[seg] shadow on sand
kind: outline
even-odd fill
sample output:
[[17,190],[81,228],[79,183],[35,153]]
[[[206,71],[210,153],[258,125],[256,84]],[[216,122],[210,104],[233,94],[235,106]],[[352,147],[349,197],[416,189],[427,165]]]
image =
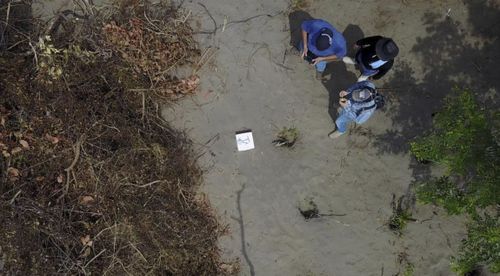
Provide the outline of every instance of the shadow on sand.
[[[340,60],[335,62],[330,62],[327,67],[323,75],[324,79],[322,83],[329,93],[329,105],[328,112],[333,121],[335,121],[337,114],[337,109],[339,106],[338,102],[339,98],[339,92],[346,89],[357,81],[357,77],[354,73],[347,71],[346,64]],[[343,35],[346,40],[348,56],[354,56],[355,49],[351,46],[365,35],[359,26],[350,24],[343,32]]]
[[[432,115],[439,111],[445,97],[454,93],[458,90],[468,89],[475,93],[480,106],[489,109],[498,109],[499,103],[497,93],[500,88],[500,77],[496,68],[500,63],[500,5],[483,0],[465,1],[469,15],[466,27],[453,18],[430,12],[424,14],[422,20],[429,36],[417,38],[417,42],[411,50],[420,60],[423,67],[423,75],[417,76],[409,64],[397,60],[391,77],[385,82],[383,91],[389,103],[385,111],[392,120],[392,127],[376,137],[374,144],[380,154],[403,154],[409,152],[409,142],[423,134],[432,127]],[[326,80],[321,81],[329,93],[329,114],[335,121],[339,91],[348,87],[356,81],[356,75],[347,71],[344,62],[331,62],[325,73]],[[314,17],[303,11],[297,11],[290,14],[291,45],[296,45],[300,40],[300,22]],[[363,33],[359,26],[349,25],[343,33],[347,41],[349,56],[353,56],[352,44],[358,39],[363,37]],[[429,175],[429,169],[413,160],[410,165],[413,170],[413,176],[418,179]],[[471,35],[465,32],[466,28],[471,30]]]
[[[500,61],[500,10],[498,5],[489,4],[486,0],[466,1],[469,14],[468,24],[472,31],[472,38],[464,31],[465,27],[451,17],[444,17],[440,14],[430,13],[425,14],[422,19],[429,36],[417,38],[417,42],[411,50],[422,62],[424,74],[418,79],[408,63],[397,62],[392,76],[385,84],[387,94],[390,104],[386,112],[393,122],[393,127],[377,137],[374,144],[380,153],[386,153],[399,154],[408,152],[410,141],[423,134],[432,127],[432,117],[442,106],[444,97],[465,89],[474,92],[481,107],[488,109],[498,109],[498,93],[500,86],[500,77],[496,68]],[[428,176],[429,171],[413,160],[411,166],[413,170],[413,176],[417,179]]]

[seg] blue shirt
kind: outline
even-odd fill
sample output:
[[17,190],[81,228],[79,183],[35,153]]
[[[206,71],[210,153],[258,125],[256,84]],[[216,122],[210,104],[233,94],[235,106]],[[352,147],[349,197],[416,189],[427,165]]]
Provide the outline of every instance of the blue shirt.
[[[347,51],[345,39],[342,34],[335,29],[332,25],[325,21],[320,19],[314,19],[312,20],[307,20],[302,23],[301,28],[308,34],[308,38],[307,42],[308,50],[317,56],[323,57],[328,56],[335,55],[339,58],[346,56]],[[321,29],[326,28],[332,31],[333,35],[332,40],[332,45],[328,48],[322,51],[318,50],[316,47],[316,40],[321,33]]]
[[[357,124],[361,124],[365,122],[372,116],[376,109],[375,105],[375,101],[373,100],[366,102],[357,102],[351,100],[347,101],[347,106],[343,108],[347,113],[346,115],[356,122]],[[363,82],[358,82],[353,85],[346,90],[347,93],[351,93],[356,90],[361,89],[368,87],[375,89],[375,85],[369,81],[361,81]],[[370,107],[371,106],[375,106],[372,108],[364,111],[357,115],[357,112],[361,110],[366,107]]]

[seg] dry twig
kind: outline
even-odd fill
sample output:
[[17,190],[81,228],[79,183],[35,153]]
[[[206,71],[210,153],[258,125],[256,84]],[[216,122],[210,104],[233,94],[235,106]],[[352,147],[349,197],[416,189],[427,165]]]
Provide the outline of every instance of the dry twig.
[[80,155],[80,151],[82,144],[86,138],[85,134],[82,134],[75,144],[73,148],[75,153],[73,160],[69,167],[68,167],[64,170],[66,173],[66,184],[64,188],[63,192],[59,198],[60,199],[65,196],[68,192],[70,183],[70,174],[76,165],[79,159]]

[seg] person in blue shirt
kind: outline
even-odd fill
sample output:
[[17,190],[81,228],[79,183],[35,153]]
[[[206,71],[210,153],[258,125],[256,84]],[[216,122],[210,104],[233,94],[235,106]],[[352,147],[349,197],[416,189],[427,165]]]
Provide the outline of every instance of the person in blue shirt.
[[361,124],[367,121],[373,114],[375,110],[383,106],[384,100],[382,96],[376,92],[375,85],[369,81],[362,81],[354,84],[345,91],[341,91],[339,94],[340,98],[339,103],[341,107],[341,110],[335,122],[336,127],[328,136],[333,139],[338,137],[345,133],[348,127],[349,123],[354,122],[358,124]]
[[358,40],[354,46],[357,51],[354,59],[347,56],[343,58],[344,63],[349,64],[358,64],[361,74],[357,81],[363,81],[369,78],[376,80],[381,78],[383,76],[392,68],[395,57],[399,54],[399,49],[395,42],[392,39],[380,36],[371,36]]
[[320,19],[305,20],[301,25],[302,33],[302,40],[298,48],[301,52],[301,56],[315,66],[317,71],[317,78],[321,78],[328,62],[333,61],[340,60],[345,56],[347,51],[345,39],[342,34],[335,29],[330,23]]

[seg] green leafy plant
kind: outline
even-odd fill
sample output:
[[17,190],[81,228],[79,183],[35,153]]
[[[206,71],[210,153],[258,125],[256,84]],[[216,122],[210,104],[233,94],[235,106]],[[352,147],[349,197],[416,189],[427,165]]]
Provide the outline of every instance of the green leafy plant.
[[478,106],[472,93],[468,91],[464,91],[457,96],[447,98],[443,110],[434,117],[434,126],[430,133],[411,143],[411,151],[419,161],[426,161],[443,166],[445,171],[442,176],[432,178],[416,185],[416,194],[419,202],[436,204],[445,208],[449,214],[456,214],[467,213],[472,217],[472,221],[467,225],[468,235],[462,242],[458,256],[453,258],[453,270],[462,275],[475,269],[479,266],[488,266],[493,272],[500,272],[500,222],[497,207],[495,217],[487,214],[479,215],[486,209],[494,209],[500,202],[500,112],[488,112]]
[[40,37],[36,46],[38,54],[37,62],[37,79],[42,83],[51,84],[55,81],[57,81],[64,77],[66,73],[66,66],[72,66],[67,64],[70,59],[77,59],[84,64],[88,64],[94,61],[95,57],[95,53],[83,49],[77,44],[70,45],[66,48],[57,48],[54,44],[50,36]]
[[[432,180],[417,188],[417,195],[420,200],[426,203],[435,203],[443,206],[452,214],[467,212],[474,213],[476,207],[485,207],[500,203],[500,190],[498,186],[500,182],[500,147],[495,138],[493,128],[500,119],[499,114],[488,114],[478,107],[471,92],[465,91],[457,97],[448,98],[442,111],[435,116],[434,127],[429,134],[411,143],[411,151],[419,161],[430,161],[444,166],[446,170],[444,177]],[[450,182],[450,175],[456,180]]]
[[406,200],[405,202],[405,196],[400,196],[396,204],[395,196],[394,193],[391,204],[392,210],[393,208],[393,213],[389,219],[388,224],[389,228],[398,235],[402,235],[402,232],[406,227],[409,221],[415,221],[414,217],[413,219],[408,205]]
[[299,136],[299,132],[297,128],[293,127],[283,127],[278,133],[276,138],[272,143],[277,147],[293,147]]
[[466,202],[467,200],[463,190],[459,189],[455,183],[451,182],[448,176],[443,176],[438,178],[433,178],[426,182],[418,184],[415,189],[419,201],[426,204],[433,204],[441,206],[450,214],[462,214],[469,205],[472,209],[472,206]]
[[443,111],[436,114],[432,133],[412,143],[411,144],[411,150],[419,160],[428,160],[445,165],[450,173],[458,173],[463,174],[467,172],[479,157],[483,156],[482,150],[488,143],[489,133],[488,124],[484,112],[479,109],[474,100],[473,94],[469,92],[464,92],[456,98],[447,98]]
[[405,276],[413,276],[414,274],[414,265],[410,263],[408,263],[405,268],[405,270],[404,270],[402,275]]
[[468,230],[467,239],[462,243],[458,257],[453,258],[452,265],[453,270],[462,275],[474,269],[481,264],[490,264],[489,267],[491,271],[496,273],[500,272],[500,220],[496,217],[485,214],[484,217],[479,216],[475,216],[472,222],[468,226]]
[[414,264],[409,261],[409,254],[404,251],[398,254],[397,258],[397,262],[399,265],[399,269],[398,273],[395,274],[395,276],[413,276],[414,274],[414,268],[415,268]]

